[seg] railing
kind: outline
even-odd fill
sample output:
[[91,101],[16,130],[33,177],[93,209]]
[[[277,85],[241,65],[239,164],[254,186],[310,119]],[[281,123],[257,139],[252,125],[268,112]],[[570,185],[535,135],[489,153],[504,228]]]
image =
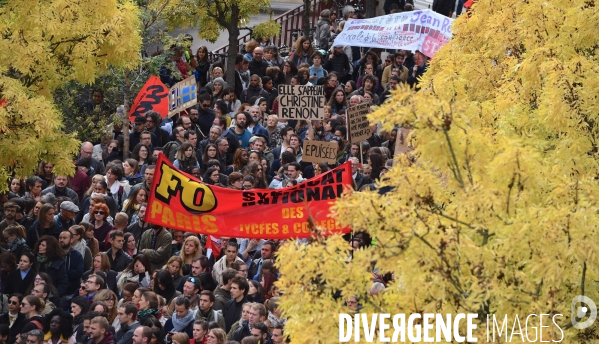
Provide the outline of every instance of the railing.
[[[295,43],[293,32],[296,29],[304,27],[304,19],[305,5],[303,4],[295,8],[282,14],[273,20],[281,25],[281,33],[272,39],[272,44],[279,47],[284,45],[290,47]],[[325,9],[334,7],[337,2],[329,0],[311,0],[310,21],[310,27],[314,28],[320,16],[320,12]],[[251,32],[246,33],[248,34],[242,35],[238,38],[238,51],[242,51],[242,47],[249,41],[252,39]],[[226,54],[228,48],[228,44],[213,51],[214,54]],[[353,0],[354,3],[363,4],[363,0]],[[341,11],[338,9],[338,17],[341,17]]]

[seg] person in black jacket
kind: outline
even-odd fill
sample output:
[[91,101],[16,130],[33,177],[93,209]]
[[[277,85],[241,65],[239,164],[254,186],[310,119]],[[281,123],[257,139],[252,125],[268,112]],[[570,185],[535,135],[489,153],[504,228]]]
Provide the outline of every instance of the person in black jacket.
[[55,207],[51,204],[44,204],[40,209],[38,214],[38,218],[30,228],[28,229],[26,237],[27,237],[26,242],[29,248],[34,247],[37,241],[42,237],[46,235],[54,236],[57,238],[61,230],[54,221],[55,211]]
[[26,316],[27,320],[24,325],[21,329],[20,334],[24,334],[30,331],[35,330],[43,330],[43,323],[42,325],[43,318],[40,314],[44,307],[43,301],[39,298],[33,295],[28,295],[23,298],[21,303],[21,307],[20,312]]
[[418,87],[419,80],[418,79],[425,73],[428,68],[428,59],[425,55],[420,52],[416,52],[415,57],[415,64],[410,73],[407,80],[408,84],[412,87]]
[[73,235],[68,229],[60,233],[59,240],[60,246],[64,253],[64,260],[68,278],[68,285],[65,291],[65,295],[61,295],[61,307],[68,308],[71,299],[79,289],[80,285],[81,277],[84,271],[84,260],[82,255],[76,250],[71,247],[71,242],[73,238]]
[[258,75],[260,78],[266,75],[266,68],[268,67],[268,63],[263,59],[263,47],[256,47],[253,52],[253,57],[252,61],[250,61],[249,65],[250,75]]
[[242,91],[241,95],[239,99],[241,103],[250,103],[250,100],[254,97],[262,97],[266,99],[268,98],[268,94],[263,88],[261,84],[262,80],[260,74],[252,74],[250,78],[250,82],[248,87]]
[[4,292],[6,294],[10,294],[18,292],[24,293],[33,283],[36,273],[34,266],[35,259],[33,254],[27,250],[19,257],[18,268],[10,273],[8,276],[8,278]]
[[333,51],[330,55],[329,58],[323,67],[330,73],[335,72],[339,77],[339,81],[344,84],[351,76],[350,74],[351,68],[349,59],[345,53],[344,54],[343,46],[339,45],[334,47]]
[[[145,125],[146,130],[155,135],[152,142],[152,147],[162,147],[170,141],[169,133],[164,129],[160,126],[162,122],[162,118],[160,114],[155,111],[151,110],[145,113],[146,120]],[[135,147],[134,145],[129,147]]]
[[225,319],[226,329],[224,330],[228,333],[234,323],[240,319],[242,311],[243,304],[247,302],[246,296],[249,289],[248,283],[246,279],[241,277],[234,277],[231,282],[231,300],[228,301],[223,310],[223,315]]
[[64,254],[57,239],[51,236],[44,236],[35,244],[33,252],[36,258],[37,268],[37,272],[45,272],[51,277],[53,284],[56,288],[59,295],[65,295],[65,293],[69,284],[69,280],[66,269],[66,265],[64,259]]
[[27,322],[27,318],[24,314],[20,312],[20,305],[23,299],[23,295],[18,293],[14,293],[9,296],[8,301],[8,312],[0,316],[0,323],[9,325],[9,333],[7,341],[8,344],[12,344],[15,343],[17,334],[20,334],[23,327]]

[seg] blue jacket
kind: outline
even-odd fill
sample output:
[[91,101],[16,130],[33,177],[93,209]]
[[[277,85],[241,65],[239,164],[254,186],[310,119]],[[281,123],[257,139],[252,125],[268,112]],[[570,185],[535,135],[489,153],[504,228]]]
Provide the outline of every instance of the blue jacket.
[[269,135],[268,131],[259,123],[255,123],[255,125],[252,132],[253,135],[260,134],[265,136],[267,141],[265,146],[269,146],[269,138],[268,140]]
[[66,288],[66,295],[72,295],[79,289],[80,285],[80,281],[84,271],[84,260],[81,254],[77,251],[71,248],[69,252],[65,255],[64,259],[66,271],[68,278],[68,285]]

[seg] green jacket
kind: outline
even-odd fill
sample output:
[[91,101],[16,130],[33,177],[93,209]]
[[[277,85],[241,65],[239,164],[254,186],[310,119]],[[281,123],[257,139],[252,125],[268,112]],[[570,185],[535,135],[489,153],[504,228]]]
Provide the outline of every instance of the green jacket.
[[151,248],[152,237],[154,230],[150,228],[143,233],[140,240],[139,251],[143,251],[144,254],[147,255],[151,262],[153,270],[162,268],[167,262],[171,255],[172,237],[170,233],[164,228],[160,231],[156,240],[155,249]]

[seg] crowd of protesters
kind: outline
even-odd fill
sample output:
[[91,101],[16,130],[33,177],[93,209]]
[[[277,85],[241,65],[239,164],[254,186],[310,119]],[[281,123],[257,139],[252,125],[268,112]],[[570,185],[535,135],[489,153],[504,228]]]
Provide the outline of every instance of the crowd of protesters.
[[[198,105],[169,120],[152,110],[134,119],[129,137],[131,152],[124,152],[124,136],[118,125],[99,142],[84,142],[73,161],[74,177],[55,174],[53,164],[41,161],[37,172],[25,180],[14,178],[9,181],[9,192],[0,196],[0,232],[0,343],[40,344],[77,343],[96,344],[283,343],[285,320],[279,308],[278,272],[273,262],[279,241],[221,237],[215,255],[206,258],[206,237],[148,224],[144,220],[157,157],[162,152],[176,167],[208,184],[240,190],[290,187],[350,160],[355,190],[376,189],[376,182],[392,164],[397,140],[404,140],[403,127],[385,133],[374,123],[370,128],[371,136],[363,142],[347,142],[346,109],[365,102],[374,106],[384,103],[400,83],[417,87],[418,79],[426,71],[428,60],[423,54],[400,50],[392,52],[331,44],[347,19],[363,16],[348,5],[339,14],[336,8],[322,11],[313,40],[300,36],[291,55],[284,59],[267,39],[250,41],[235,62],[235,80],[227,80],[224,63],[209,61],[206,47],[200,47],[195,55],[181,48],[173,58],[173,65],[180,73],[179,79],[195,75],[198,86]],[[327,102],[324,120],[310,122],[278,118],[277,85],[324,85]],[[337,164],[314,164],[303,161],[302,142],[307,139],[338,143]],[[347,239],[354,250],[370,243],[370,238],[362,232]],[[391,277],[374,275],[371,294],[381,292]],[[101,89],[94,92],[92,101],[81,109],[106,107]],[[177,73],[161,73],[165,82],[177,82]],[[389,1],[388,13],[400,11],[399,1]],[[354,298],[346,300],[347,306],[356,310],[359,301]],[[412,10],[412,3],[401,3],[401,10]]]

